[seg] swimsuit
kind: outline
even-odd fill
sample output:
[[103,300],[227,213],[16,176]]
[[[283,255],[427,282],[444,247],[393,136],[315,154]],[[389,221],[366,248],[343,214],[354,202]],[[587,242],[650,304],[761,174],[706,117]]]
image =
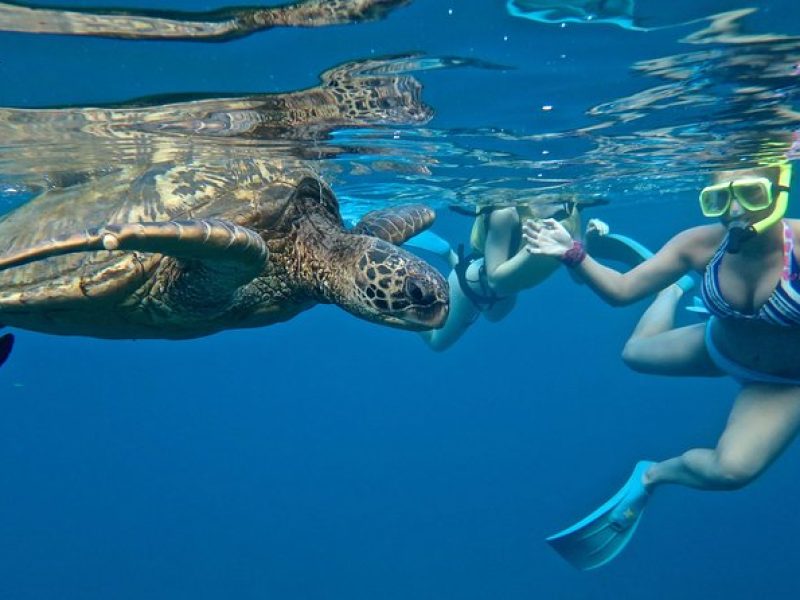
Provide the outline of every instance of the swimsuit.
[[[464,250],[463,245],[459,245],[458,250],[458,261],[454,268],[461,289],[464,294],[472,303],[479,312],[491,309],[497,302],[503,299],[491,287],[488,281],[483,257],[472,254],[464,257]],[[478,281],[471,281],[467,279],[466,274],[467,270],[472,263],[480,261]],[[479,291],[475,291],[471,284],[478,283]]]
[[784,327],[800,327],[800,267],[793,251],[794,247],[792,228],[783,221],[784,252],[783,257],[783,268],[780,279],[774,291],[758,311],[751,314],[741,312],[733,308],[721,294],[718,275],[720,263],[727,249],[728,236],[707,265],[702,281],[701,294],[705,304],[711,314],[720,318],[734,318],[752,320],[760,320],[772,325]]
[[780,279],[774,291],[763,305],[756,312],[749,314],[734,309],[721,294],[719,286],[719,266],[727,248],[728,236],[707,265],[702,281],[701,294],[708,311],[713,315],[706,326],[705,337],[706,348],[713,363],[721,370],[727,373],[742,383],[756,382],[800,386],[800,379],[786,378],[756,371],[740,365],[722,354],[715,345],[711,333],[711,323],[716,318],[728,318],[752,320],[759,320],[774,326],[785,327],[800,327],[800,266],[794,254],[794,245],[792,228],[783,221],[783,268]]
[[[454,268],[461,290],[479,312],[483,312],[492,308],[499,302],[509,297],[499,295],[491,288],[483,259],[483,255],[489,224],[489,219],[492,212],[499,207],[489,206],[479,209],[470,236],[470,243],[474,251],[465,257],[463,244],[458,246],[458,261]],[[560,221],[571,233],[575,226],[578,213],[578,207],[576,203],[571,201],[565,201],[548,217]],[[528,218],[536,218],[531,206],[523,204],[516,207],[517,212],[521,223]],[[479,261],[478,280],[468,280],[466,274],[470,265]],[[511,242],[508,254],[512,255],[518,251],[522,242],[520,233]],[[473,289],[476,284],[478,289]]]
[[711,317],[708,321],[705,330],[705,344],[708,354],[715,366],[735,379],[742,385],[750,383],[766,383],[797,386],[800,386],[800,379],[787,378],[757,371],[745,367],[723,355],[719,350],[713,341],[711,331],[712,323],[716,317]]

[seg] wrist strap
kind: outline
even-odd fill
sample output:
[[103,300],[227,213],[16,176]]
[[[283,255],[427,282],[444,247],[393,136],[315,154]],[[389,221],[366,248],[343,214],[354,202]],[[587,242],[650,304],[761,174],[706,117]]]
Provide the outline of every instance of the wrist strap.
[[587,254],[583,242],[576,240],[572,243],[571,248],[564,253],[559,259],[568,267],[574,267],[580,264],[585,259]]

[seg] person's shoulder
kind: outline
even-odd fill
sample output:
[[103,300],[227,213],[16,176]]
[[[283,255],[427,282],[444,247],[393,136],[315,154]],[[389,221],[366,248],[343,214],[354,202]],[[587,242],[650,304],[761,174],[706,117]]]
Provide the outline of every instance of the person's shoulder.
[[725,228],[719,223],[715,224],[697,226],[683,230],[674,236],[671,241],[682,245],[685,244],[695,246],[699,245],[703,246],[710,245],[717,246],[723,240],[725,233]]
[[796,219],[790,218],[792,219],[785,219],[785,222],[790,226],[795,237],[800,236],[800,219]]

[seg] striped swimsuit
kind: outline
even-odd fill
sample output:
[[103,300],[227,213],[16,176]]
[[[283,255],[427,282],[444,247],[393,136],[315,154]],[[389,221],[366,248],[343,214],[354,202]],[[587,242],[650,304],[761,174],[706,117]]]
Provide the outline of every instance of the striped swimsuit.
[[780,279],[775,289],[766,302],[755,312],[750,314],[737,311],[725,300],[720,291],[718,274],[719,266],[727,248],[727,237],[708,264],[703,277],[701,289],[702,298],[712,317],[706,326],[705,341],[709,356],[719,369],[729,374],[743,384],[755,382],[799,386],[800,380],[782,377],[756,371],[738,364],[722,354],[715,345],[711,333],[711,322],[716,318],[728,318],[758,320],[780,327],[800,327],[800,267],[794,255],[793,233],[791,227],[784,221],[783,226],[783,267]]
[[703,278],[701,289],[702,298],[711,315],[721,318],[732,318],[758,320],[780,327],[800,327],[800,267],[794,253],[793,229],[783,221],[783,267],[780,279],[774,291],[758,311],[751,314],[741,312],[731,307],[720,292],[719,281],[719,267],[726,250],[728,241],[727,237],[707,265]]

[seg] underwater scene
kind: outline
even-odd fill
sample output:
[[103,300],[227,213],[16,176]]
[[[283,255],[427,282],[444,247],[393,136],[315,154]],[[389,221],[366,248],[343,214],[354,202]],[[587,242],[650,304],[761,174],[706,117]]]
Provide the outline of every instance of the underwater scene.
[[794,598],[798,596],[800,463],[800,298],[800,218],[791,166],[800,154],[800,6],[795,1],[693,0],[239,0],[0,1],[0,598],[11,600],[189,599],[374,600]]

